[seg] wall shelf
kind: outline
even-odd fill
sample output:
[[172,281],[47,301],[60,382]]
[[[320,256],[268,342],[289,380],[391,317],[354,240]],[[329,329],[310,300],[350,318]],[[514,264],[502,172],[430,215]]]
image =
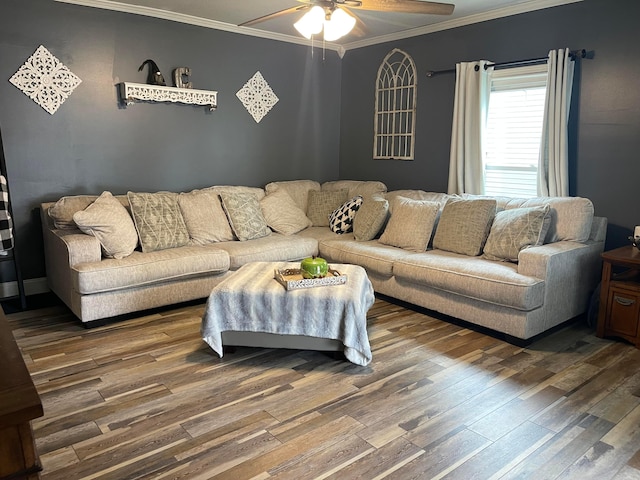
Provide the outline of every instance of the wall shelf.
[[132,105],[137,102],[168,102],[208,106],[210,111],[214,111],[217,107],[217,91],[198,90],[189,88],[183,88],[160,86],[127,82],[123,82],[119,84],[120,97],[123,105]]

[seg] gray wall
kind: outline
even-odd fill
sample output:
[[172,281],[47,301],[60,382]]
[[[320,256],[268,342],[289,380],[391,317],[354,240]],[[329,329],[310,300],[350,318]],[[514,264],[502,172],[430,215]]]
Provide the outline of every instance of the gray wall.
[[[639,30],[640,4],[637,0],[590,0],[394,42],[349,51],[341,62],[334,51],[312,57],[307,47],[249,37],[145,17],[57,3],[52,0],[3,0],[0,9],[0,79],[0,117],[24,276],[33,279],[45,275],[37,207],[41,201],[52,200],[66,194],[137,191],[184,190],[215,184],[263,185],[272,180],[311,178],[320,181],[342,178],[383,180],[391,189],[406,188],[446,191],[454,84],[454,75],[426,78],[425,71],[453,68],[457,61],[485,58],[497,62],[543,56],[551,49],[565,46],[595,51],[594,60],[583,60],[579,66],[571,127],[576,139],[571,146],[572,194],[592,198],[597,214],[609,217],[608,248],[624,244],[632,226],[640,223],[634,192],[640,173],[640,93]],[[416,159],[410,162],[371,160],[375,76],[381,60],[395,46],[412,54],[419,72]],[[120,109],[115,86],[120,81],[144,82],[147,74],[136,70],[145,58],[155,59],[168,81],[172,67],[190,66],[195,88],[219,90],[219,110],[210,114],[202,107],[184,105],[142,104]],[[7,81],[41,43],[84,81],[53,117]],[[259,69],[281,100],[261,123],[257,125],[234,96],[236,91]],[[0,282],[13,279],[4,264]]]
[[[236,184],[260,186],[274,180],[312,178],[321,181],[337,179],[339,163],[340,85],[342,63],[335,52],[327,52],[324,62],[318,49],[312,59],[307,47],[234,34],[145,17],[59,3],[49,0],[3,0],[0,9],[0,122],[3,137],[23,274],[27,279],[45,276],[40,227],[36,209],[41,201],[54,200],[65,194],[165,190],[182,191],[217,184]],[[179,66],[191,66],[194,88],[218,91],[218,110],[210,113],[200,106],[163,104],[139,104],[125,108],[119,107],[115,84],[124,81],[145,83],[147,74],[136,70],[147,57],[156,61],[170,86],[172,69]],[[83,81],[53,116],[45,111],[7,81],[41,43]],[[281,100],[261,122],[257,124],[234,95],[258,69]],[[12,280],[10,269],[3,268],[2,282]]]
[[[500,62],[546,56],[551,48],[587,49],[594,52],[593,60],[582,60],[577,66],[571,129],[575,139],[570,148],[571,194],[590,198],[594,203],[596,214],[609,217],[608,248],[624,245],[633,226],[640,223],[640,212],[635,196],[640,178],[640,88],[637,83],[640,76],[640,29],[636,26],[640,15],[640,3],[636,0],[586,0],[578,3],[552,8],[347,52],[343,64],[340,176],[344,178],[368,178],[384,180],[390,189],[411,188],[446,192],[447,185],[455,73],[427,78],[426,71],[455,68],[455,62],[485,59]],[[400,48],[412,55],[418,70],[418,96],[415,155],[415,161],[372,160],[372,142],[375,76],[380,63],[392,48]]]

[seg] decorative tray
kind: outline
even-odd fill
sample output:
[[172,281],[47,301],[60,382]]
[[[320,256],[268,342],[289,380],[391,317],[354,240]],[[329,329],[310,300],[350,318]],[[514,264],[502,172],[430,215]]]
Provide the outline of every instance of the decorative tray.
[[341,285],[347,283],[347,276],[339,273],[339,272],[330,268],[327,277],[308,279],[303,277],[301,269],[286,269],[280,270],[276,269],[274,272],[274,278],[285,287],[286,290],[291,290],[316,287],[321,286]]

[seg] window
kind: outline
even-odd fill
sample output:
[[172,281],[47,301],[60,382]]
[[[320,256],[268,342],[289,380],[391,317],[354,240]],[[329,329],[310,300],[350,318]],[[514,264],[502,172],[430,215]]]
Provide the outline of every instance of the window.
[[398,49],[394,49],[385,58],[379,68],[376,85],[376,93],[373,159],[387,159],[414,160],[414,139],[416,104],[416,69],[412,58],[404,52]]
[[537,184],[538,162],[542,132],[547,75],[547,64],[494,70],[491,81],[491,89],[484,141],[485,157],[485,194],[490,195],[529,197],[537,197]]

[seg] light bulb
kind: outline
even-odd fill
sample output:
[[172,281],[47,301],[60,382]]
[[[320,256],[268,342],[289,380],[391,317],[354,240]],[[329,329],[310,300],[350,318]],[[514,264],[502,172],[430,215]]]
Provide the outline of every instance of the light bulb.
[[305,38],[310,39],[312,35],[319,34],[322,30],[325,17],[324,9],[317,5],[313,7],[294,24],[294,26]]
[[333,41],[338,39],[347,34],[352,30],[356,23],[356,19],[344,11],[343,9],[338,8],[332,12],[330,20],[324,20],[324,39],[327,41]]

